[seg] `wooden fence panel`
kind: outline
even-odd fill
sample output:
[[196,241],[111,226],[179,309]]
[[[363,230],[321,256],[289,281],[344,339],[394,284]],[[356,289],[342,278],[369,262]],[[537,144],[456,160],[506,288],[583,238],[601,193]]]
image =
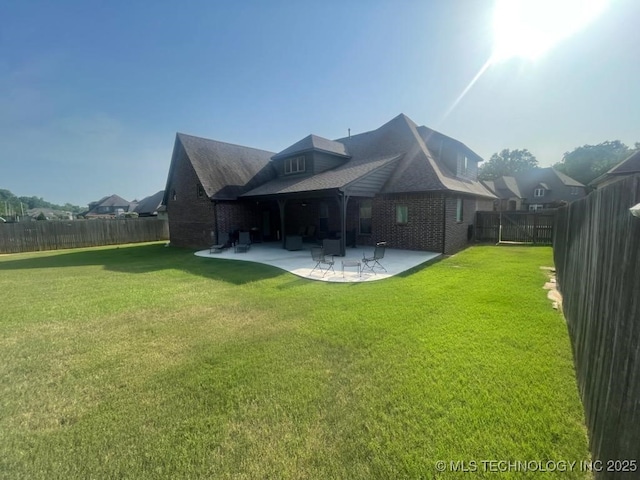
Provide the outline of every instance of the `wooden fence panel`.
[[507,212],[477,212],[475,226],[475,239],[480,242],[504,242],[527,243],[539,245],[552,245],[555,220],[555,211],[531,212],[511,211]]
[[[586,423],[590,434],[590,446],[593,459],[602,461],[633,460],[640,463],[640,219],[632,216],[628,209],[640,202],[640,175],[621,180],[559,210],[557,218],[554,243],[554,255],[559,288],[563,296],[563,308],[572,342],[577,379],[585,410]],[[639,473],[629,474],[604,471],[595,476],[603,479],[638,478]]]
[[167,220],[152,218],[140,218],[136,219],[124,219],[60,221],[39,221],[20,223],[12,223],[0,224],[0,253],[14,253],[34,251],[62,249],[154,241],[168,240],[169,236]]

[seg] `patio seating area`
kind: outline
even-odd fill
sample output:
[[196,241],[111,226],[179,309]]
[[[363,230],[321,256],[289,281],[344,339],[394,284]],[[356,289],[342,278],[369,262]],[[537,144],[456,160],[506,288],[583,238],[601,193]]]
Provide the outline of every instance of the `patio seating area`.
[[363,270],[356,264],[363,261],[363,256],[372,257],[375,248],[371,246],[361,246],[354,248],[347,248],[345,257],[335,256],[336,269],[325,272],[313,268],[318,264],[313,259],[311,253],[312,244],[304,244],[302,250],[290,251],[282,248],[281,242],[252,244],[250,249],[244,253],[235,253],[233,248],[223,250],[219,253],[213,253],[208,249],[196,252],[196,256],[220,259],[257,262],[273,266],[289,272],[304,278],[328,282],[349,283],[382,280],[399,274],[421,264],[439,257],[441,253],[386,248],[384,258],[379,261],[385,269]]

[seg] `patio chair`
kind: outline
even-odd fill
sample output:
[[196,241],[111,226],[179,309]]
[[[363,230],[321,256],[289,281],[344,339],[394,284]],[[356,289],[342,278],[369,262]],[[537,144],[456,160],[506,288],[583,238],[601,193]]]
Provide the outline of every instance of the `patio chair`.
[[388,271],[379,263],[379,260],[383,258],[385,253],[386,242],[377,242],[374,249],[373,256],[367,257],[363,252],[363,256],[362,263],[363,263],[362,270],[366,268],[370,269],[375,275],[375,268],[380,268],[386,272]]
[[[330,261],[326,256],[322,247],[311,247],[311,253],[312,259],[316,262],[315,266],[310,273],[310,274],[314,272],[316,268],[323,272],[323,278],[330,269],[335,273],[334,266],[334,260],[332,254]],[[323,271],[323,265],[328,266]]]
[[219,234],[218,243],[210,247],[210,254],[216,253],[220,253],[224,250],[222,249],[228,248],[229,243],[230,241],[229,237],[229,233],[224,232],[226,233],[223,233]]
[[247,252],[250,248],[251,244],[250,236],[250,232],[239,232],[239,237],[238,241],[235,246],[235,253],[243,253]]

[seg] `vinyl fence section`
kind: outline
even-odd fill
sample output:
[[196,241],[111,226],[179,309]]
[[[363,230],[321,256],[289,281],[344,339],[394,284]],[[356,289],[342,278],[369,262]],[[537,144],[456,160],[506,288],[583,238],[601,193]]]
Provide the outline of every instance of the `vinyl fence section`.
[[[572,342],[577,378],[584,406],[593,460],[601,460],[604,468],[610,466],[619,469],[629,465],[625,461],[640,461],[640,219],[631,215],[629,208],[640,202],[640,175],[625,179],[592,193],[587,197],[559,210],[554,241],[554,254],[559,287],[563,297],[563,308]],[[600,479],[640,478],[640,464],[634,474],[605,471],[595,476]]]
[[137,219],[105,220],[44,221],[36,221],[21,223],[6,223],[0,224],[0,253],[12,253],[85,247],[164,240],[169,239],[168,223],[166,219],[146,218]]
[[481,242],[503,242],[526,243],[538,245],[552,245],[555,219],[555,211],[537,212],[528,212],[510,211],[508,212],[477,212],[475,226],[475,240]]

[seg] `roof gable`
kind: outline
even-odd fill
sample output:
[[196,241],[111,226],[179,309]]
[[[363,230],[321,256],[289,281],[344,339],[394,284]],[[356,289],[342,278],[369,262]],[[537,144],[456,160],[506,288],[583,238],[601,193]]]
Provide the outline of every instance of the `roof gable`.
[[[480,158],[463,144],[448,137],[425,127],[418,127],[407,115],[401,114],[372,133],[371,137],[377,137],[371,143],[378,148],[393,148],[402,151],[405,155],[383,190],[387,193],[397,193],[431,191],[450,191],[492,198],[496,197],[486,187],[476,180],[463,179],[455,176],[428,146],[425,139],[433,135],[438,135],[440,139],[448,139],[458,148],[462,148],[475,157]],[[350,143],[345,144],[351,149]]]
[[272,157],[273,160],[275,160],[296,154],[311,151],[320,151],[344,157],[350,157],[350,156],[344,144],[338,141],[334,141],[311,134],[282,151]]
[[163,199],[164,193],[164,189],[152,195],[144,198],[136,205],[134,211],[139,214],[152,214],[156,212],[161,204]]
[[624,175],[628,175],[636,173],[640,173],[640,149],[627,158],[614,166],[605,173],[590,182],[590,185],[596,186],[606,181],[612,177],[616,177]]
[[612,168],[607,172],[608,174],[617,175],[636,173],[640,173],[640,150],[639,150],[633,154]]
[[[227,200],[232,200],[249,190],[273,178],[275,174],[270,164],[271,152],[178,133],[176,137],[176,143],[172,165],[176,158],[177,149],[181,146],[188,160],[191,164],[207,196],[212,199]],[[173,168],[169,169],[171,178]]]

